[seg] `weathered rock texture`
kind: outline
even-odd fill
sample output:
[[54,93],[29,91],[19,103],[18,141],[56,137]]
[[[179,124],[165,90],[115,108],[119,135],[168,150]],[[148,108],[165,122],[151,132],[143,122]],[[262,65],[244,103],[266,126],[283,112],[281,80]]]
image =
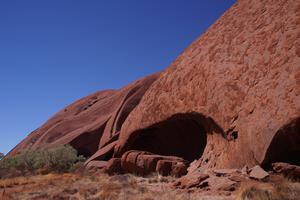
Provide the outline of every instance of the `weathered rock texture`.
[[[285,162],[300,166],[300,13],[300,1],[290,0],[241,0],[236,3],[213,25],[184,51],[160,76],[154,75],[138,81],[118,91],[111,90],[98,92],[80,100],[58,113],[40,128],[31,134],[10,153],[13,154],[27,147],[35,148],[58,144],[71,144],[82,154],[90,157],[87,163],[89,167],[107,168],[111,173],[118,169],[128,172],[143,174],[156,171],[165,174],[186,172],[183,165],[165,157],[178,157],[191,163],[188,174],[191,178],[202,169],[219,168],[241,168],[246,165],[250,167],[261,164],[266,170],[275,162]],[[195,175],[194,179],[190,179],[183,187],[194,185],[205,187],[216,182],[215,178]],[[230,190],[234,183],[226,178],[220,186]]]
[[127,173],[133,173],[141,175],[147,175],[156,172],[166,176],[169,175],[179,177],[186,174],[187,172],[187,161],[181,158],[173,156],[166,156],[156,155],[148,152],[140,151],[129,151],[122,155],[121,162],[122,172]]
[[[95,154],[95,160],[109,160],[112,156],[113,152],[112,150],[119,135],[119,132],[123,123],[129,114],[139,102],[145,92],[153,82],[159,75],[158,73],[137,81],[119,90],[110,90],[97,92],[77,101],[59,112],[45,123],[42,127],[33,132],[24,140],[11,151],[9,155],[13,155],[23,149],[30,148],[34,149],[53,145],[64,144],[71,144],[79,153],[89,157]],[[98,159],[99,154],[101,154],[100,158]]]
[[[300,136],[299,123],[300,109],[300,1],[288,0],[241,0],[236,3],[205,33],[188,47],[160,77],[149,89],[140,103],[129,116],[123,125],[115,154],[118,156],[133,148],[153,152],[152,145],[162,144],[158,153],[185,157],[185,151],[190,153],[188,160],[199,159],[197,167],[210,168],[240,168],[245,165],[252,166],[262,163],[268,165],[273,162],[281,160],[299,164]],[[180,147],[173,149],[177,142],[177,137],[180,141]],[[171,121],[181,112],[180,119]],[[168,124],[162,129],[161,124]],[[164,148],[166,142],[169,148]],[[149,141],[143,144],[145,140]]]

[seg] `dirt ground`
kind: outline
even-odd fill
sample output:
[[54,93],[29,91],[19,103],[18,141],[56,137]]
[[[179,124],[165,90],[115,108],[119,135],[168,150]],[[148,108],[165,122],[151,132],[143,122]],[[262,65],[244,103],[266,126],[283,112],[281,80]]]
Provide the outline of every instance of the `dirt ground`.
[[300,182],[280,181],[280,184],[276,184],[251,181],[242,184],[240,189],[231,193],[215,193],[193,190],[186,190],[175,189],[173,185],[177,178],[170,177],[163,177],[158,175],[154,175],[147,177],[140,177],[128,174],[122,175],[109,176],[106,174],[91,175],[83,174],[50,174],[46,175],[41,175],[26,177],[20,177],[0,180],[0,200],[12,199],[23,200],[74,200],[197,200],[270,200],[280,200],[284,199],[299,200],[300,194]]
[[83,199],[90,200],[101,200],[105,199],[110,200],[152,200],[156,199],[163,200],[186,200],[184,199],[191,200],[195,199],[206,200],[214,199],[219,200],[230,200],[235,198],[233,196],[219,195],[211,195],[200,193],[191,193],[187,190],[178,190],[171,186],[174,183],[175,179],[171,177],[163,177],[156,175],[144,178],[131,175],[123,175],[109,176],[105,174],[94,175],[66,174],[50,174],[48,175],[42,175],[27,177],[22,177],[0,180],[0,199],[41,200],[47,199],[62,200],[68,199],[73,200],[79,200]]

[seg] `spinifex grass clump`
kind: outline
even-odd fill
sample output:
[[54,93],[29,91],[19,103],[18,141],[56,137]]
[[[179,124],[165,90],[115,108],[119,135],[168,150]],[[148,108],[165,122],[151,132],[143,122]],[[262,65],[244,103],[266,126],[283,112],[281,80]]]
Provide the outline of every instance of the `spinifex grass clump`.
[[299,200],[300,194],[300,184],[299,182],[295,182],[293,181],[280,176],[274,176],[270,181],[266,183],[260,182],[249,182],[243,183],[238,192],[236,200]]
[[5,158],[0,161],[0,178],[19,176],[23,176],[29,174],[37,174],[42,173],[57,172],[59,173],[71,171],[81,164],[85,159],[83,156],[78,156],[77,152],[74,148],[69,145],[60,145],[58,146],[46,149],[32,150],[25,150],[14,156]]

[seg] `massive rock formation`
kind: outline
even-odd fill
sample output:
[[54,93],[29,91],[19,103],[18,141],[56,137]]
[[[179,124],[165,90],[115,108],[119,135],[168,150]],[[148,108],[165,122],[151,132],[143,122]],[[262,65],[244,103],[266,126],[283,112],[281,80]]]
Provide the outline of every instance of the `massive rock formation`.
[[[118,91],[105,91],[96,93],[76,102],[58,113],[39,129],[31,134],[11,152],[11,155],[27,147],[35,148],[58,144],[71,144],[82,154],[89,157],[86,166],[103,168],[106,166],[113,171],[117,169],[133,172],[135,168],[141,173],[164,170],[168,166],[170,172],[173,165],[178,165],[177,161],[165,159],[179,157],[190,163],[189,174],[197,174],[196,169],[227,168],[240,168],[246,165],[252,167],[259,164],[266,168],[277,162],[286,162],[300,166],[300,7],[300,2],[293,0],[241,0],[236,3],[207,31],[187,48],[160,76],[154,75],[136,82]],[[150,156],[146,155],[134,156],[136,152],[149,152]],[[149,162],[155,158],[164,158],[164,162]]]
[[62,144],[70,144],[81,154],[87,157],[90,157],[100,149],[106,148],[115,142],[118,138],[121,127],[129,114],[139,102],[145,92],[153,82],[160,75],[158,73],[137,81],[119,90],[110,90],[97,92],[81,99],[61,110],[38,129],[33,132],[10,152],[9,155],[13,155],[22,150],[28,148],[34,149]]
[[153,152],[165,155],[181,156],[187,160],[199,159],[197,166],[207,168],[221,168],[251,166],[258,164],[268,165],[273,162],[280,161],[299,163],[300,157],[300,131],[299,127],[300,105],[300,1],[288,0],[241,0],[236,3],[200,37],[183,52],[149,89],[141,102],[128,117],[122,128],[115,155],[118,156],[131,149],[135,149]]

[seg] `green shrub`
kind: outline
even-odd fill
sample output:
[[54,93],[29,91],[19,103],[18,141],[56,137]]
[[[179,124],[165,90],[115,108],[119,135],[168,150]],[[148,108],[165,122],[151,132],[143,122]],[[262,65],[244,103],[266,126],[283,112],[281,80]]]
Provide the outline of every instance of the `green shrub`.
[[39,166],[43,166],[50,171],[63,172],[70,170],[75,163],[84,161],[84,157],[82,156],[77,156],[77,151],[69,145],[67,146],[58,146],[54,148],[41,152],[42,153],[39,157],[38,164]]
[[4,154],[0,152],[0,160],[3,159],[5,155]]
[[69,145],[60,145],[55,147],[46,149],[32,150],[25,150],[16,155],[12,157],[7,157],[0,161],[0,178],[7,177],[30,174],[57,172],[59,173],[71,171],[82,162],[86,159],[82,156],[78,156],[77,152],[74,148]]

